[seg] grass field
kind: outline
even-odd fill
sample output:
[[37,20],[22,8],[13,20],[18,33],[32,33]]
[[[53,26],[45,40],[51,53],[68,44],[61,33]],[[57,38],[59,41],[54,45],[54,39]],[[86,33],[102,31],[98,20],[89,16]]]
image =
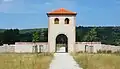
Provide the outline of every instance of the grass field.
[[49,67],[49,63],[50,63],[53,56],[53,54],[49,54],[47,53],[48,54],[43,53],[39,54],[26,54],[28,53],[24,54],[15,54],[11,53],[11,54],[6,53],[5,55],[5,53],[3,54],[4,53],[0,54],[0,69],[48,69]]
[[84,69],[120,69],[120,56],[113,54],[72,54],[74,58],[80,66]]

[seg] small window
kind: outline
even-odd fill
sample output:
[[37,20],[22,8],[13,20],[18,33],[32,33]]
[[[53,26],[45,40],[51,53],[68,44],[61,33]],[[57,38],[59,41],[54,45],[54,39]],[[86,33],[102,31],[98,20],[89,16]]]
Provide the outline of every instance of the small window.
[[69,24],[69,19],[67,17],[65,20],[65,24]]
[[59,20],[60,19],[56,18],[55,17],[54,24],[59,24]]

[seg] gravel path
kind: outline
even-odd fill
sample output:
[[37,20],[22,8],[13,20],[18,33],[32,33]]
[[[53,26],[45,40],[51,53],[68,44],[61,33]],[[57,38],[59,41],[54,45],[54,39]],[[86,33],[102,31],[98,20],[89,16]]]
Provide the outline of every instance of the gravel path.
[[79,66],[75,61],[72,56],[68,53],[55,53],[54,55],[54,59],[52,61],[50,65],[50,68],[48,69],[83,69],[79,67]]

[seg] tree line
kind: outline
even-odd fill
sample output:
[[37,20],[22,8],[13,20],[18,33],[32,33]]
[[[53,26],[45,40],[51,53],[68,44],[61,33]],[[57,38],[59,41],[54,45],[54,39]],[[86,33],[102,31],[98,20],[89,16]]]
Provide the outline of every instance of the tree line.
[[86,27],[78,26],[80,27],[76,27],[76,41],[81,42],[98,42],[98,41],[102,43],[103,44],[118,45],[120,45],[120,26],[112,27],[114,26],[104,27]]
[[[118,26],[114,27],[110,26],[112,27],[108,26],[110,27],[88,27],[78,26],[80,27],[76,27],[76,42],[98,42],[98,41],[105,44],[118,45],[120,45],[120,27]],[[15,29],[4,29],[0,30],[0,45],[5,44],[14,44],[16,42],[37,42],[35,41],[40,42],[47,42],[48,40],[48,29],[46,28],[40,28],[38,29],[21,29],[23,30]]]

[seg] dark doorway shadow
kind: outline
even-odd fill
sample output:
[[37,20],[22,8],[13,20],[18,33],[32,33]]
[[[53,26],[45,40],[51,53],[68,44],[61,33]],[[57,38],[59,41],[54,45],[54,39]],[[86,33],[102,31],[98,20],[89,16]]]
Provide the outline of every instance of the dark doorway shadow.
[[67,53],[68,51],[68,40],[67,36],[63,34],[59,34],[56,38],[56,43],[55,52],[58,53]]

